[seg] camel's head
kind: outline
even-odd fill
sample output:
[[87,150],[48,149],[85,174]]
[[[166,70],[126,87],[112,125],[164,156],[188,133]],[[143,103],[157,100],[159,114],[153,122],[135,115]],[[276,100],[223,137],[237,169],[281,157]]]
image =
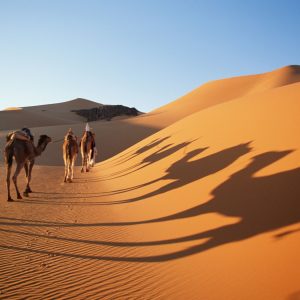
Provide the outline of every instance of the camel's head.
[[38,142],[38,146],[41,146],[42,144],[46,145],[52,141],[52,140],[49,136],[45,135],[40,135]]

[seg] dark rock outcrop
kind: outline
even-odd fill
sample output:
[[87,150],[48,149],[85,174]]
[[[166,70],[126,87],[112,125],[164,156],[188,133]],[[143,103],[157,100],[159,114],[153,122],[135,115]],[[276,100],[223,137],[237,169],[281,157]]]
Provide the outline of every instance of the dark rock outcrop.
[[74,112],[83,117],[88,121],[106,120],[109,121],[113,118],[119,116],[137,116],[142,113],[140,112],[135,108],[131,108],[121,105],[103,105],[101,106],[89,109],[72,110],[72,112]]

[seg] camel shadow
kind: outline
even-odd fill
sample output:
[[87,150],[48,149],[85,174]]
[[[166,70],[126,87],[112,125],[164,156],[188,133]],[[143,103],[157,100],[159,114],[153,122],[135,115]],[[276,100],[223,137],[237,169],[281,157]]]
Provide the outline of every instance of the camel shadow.
[[152,141],[148,144],[138,149],[128,157],[120,161],[116,164],[118,165],[122,163],[126,162],[132,159],[133,159],[141,154],[154,148],[159,146],[159,145],[171,137],[169,136],[165,136],[167,137],[159,138],[158,138]]
[[196,140],[191,140],[193,141],[184,142],[176,145],[168,144],[162,147],[158,150],[148,156],[147,155],[144,159],[137,163],[129,167],[117,172],[111,174],[106,178],[110,180],[122,177],[143,169],[146,167],[163,159],[182,149],[184,149],[189,145],[195,141]]
[[171,179],[175,181],[166,184],[161,187],[150,192],[134,198],[116,201],[112,202],[116,204],[136,202],[136,201],[143,200],[158,195],[162,194],[181,187],[198,180],[206,177],[226,168],[240,157],[251,151],[250,142],[237,145],[198,159],[194,158],[209,148],[208,147],[196,149],[185,154],[183,158],[174,163],[165,171],[167,174],[161,177],[145,183],[135,186],[113,191],[110,194],[112,195],[135,190],[145,187],[158,182]]
[[155,140],[151,143],[141,148],[136,151],[126,159],[116,164],[117,165],[127,162],[135,158],[141,154],[153,148],[159,147],[159,149],[155,151],[151,154],[147,156],[139,162],[133,165],[128,167],[112,173],[104,177],[99,178],[93,181],[101,181],[110,180],[122,177],[132,173],[140,170],[169,156],[174,153],[180,150],[185,148],[196,140],[189,141],[174,145],[172,144],[168,144],[164,146],[158,146],[170,137],[166,137],[164,138]]
[[168,221],[202,215],[209,213],[217,213],[225,216],[234,217],[239,217],[241,220],[236,223],[220,227],[188,236],[169,240],[149,242],[149,245],[177,243],[188,241],[207,239],[208,240],[198,245],[187,248],[176,252],[158,256],[144,257],[145,260],[150,262],[176,259],[205,251],[230,243],[241,241],[255,236],[291,225],[296,224],[300,222],[300,167],[290,170],[266,176],[259,177],[255,177],[255,173],[287,155],[292,151],[282,151],[280,152],[267,152],[254,157],[248,166],[241,170],[235,173],[227,180],[212,191],[213,198],[205,203],[182,212],[158,219],[149,220],[147,223]]
[[[114,158],[112,158],[109,160],[110,162],[114,162],[115,165],[119,165],[128,161],[151,149],[155,147],[158,147],[161,143],[170,138],[170,136],[168,136],[161,138],[157,138],[149,142],[148,144],[137,149],[133,149],[122,154],[120,154]],[[108,161],[108,159],[107,161],[103,161],[102,164],[104,165],[109,162]]]
[[[234,173],[225,181],[211,191],[211,198],[206,202],[180,212],[160,218],[145,220],[134,222],[74,224],[10,219],[10,223],[2,220],[1,225],[60,227],[112,226],[124,226],[171,221],[215,213],[225,216],[239,218],[238,222],[193,234],[171,239],[149,241],[123,242],[83,240],[51,237],[57,239],[73,242],[120,247],[144,247],[158,245],[178,244],[189,241],[199,241],[199,244],[175,252],[167,253],[162,255],[131,257],[97,256],[55,252],[56,255],[77,258],[116,261],[141,262],[162,262],[181,258],[207,251],[232,243],[241,241],[291,225],[298,224],[300,220],[300,167],[290,170],[264,176],[256,176],[257,172],[285,157],[293,151],[288,149],[287,151],[267,152],[253,157],[248,165]],[[160,192],[169,190],[218,171],[227,166],[242,155],[250,151],[249,143],[236,146],[197,160],[189,161],[197,151],[188,152],[181,162],[177,162],[170,167],[167,178],[177,178],[177,185],[165,185]],[[0,245],[3,248],[14,249],[22,251],[31,251],[39,253],[53,253],[45,250],[36,250]],[[188,171],[193,172],[196,165],[198,171],[197,175],[187,175],[188,179],[180,177]],[[283,238],[289,234],[296,233],[299,229],[286,231],[283,235],[277,235],[278,238]],[[185,160],[186,165],[182,165]],[[187,169],[187,165],[192,167]]]

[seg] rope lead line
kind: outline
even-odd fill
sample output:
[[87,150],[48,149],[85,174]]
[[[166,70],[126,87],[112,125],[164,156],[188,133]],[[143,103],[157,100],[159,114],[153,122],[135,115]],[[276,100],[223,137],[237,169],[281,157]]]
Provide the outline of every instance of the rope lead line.
[[64,138],[57,140],[51,142],[54,143],[60,142],[64,140]]

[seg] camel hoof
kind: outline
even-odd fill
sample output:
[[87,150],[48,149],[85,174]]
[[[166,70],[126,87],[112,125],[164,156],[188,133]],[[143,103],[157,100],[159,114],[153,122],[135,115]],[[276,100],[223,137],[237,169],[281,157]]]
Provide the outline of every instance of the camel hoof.
[[9,202],[13,202],[14,200],[10,197],[8,197],[7,201]]
[[[29,195],[27,191],[26,191],[24,192],[23,193],[24,198],[25,197],[29,197]],[[18,199],[19,199],[19,198],[18,197]],[[21,197],[21,199],[22,199],[22,198]]]
[[21,194],[17,195],[17,199],[23,199],[21,195],[19,195]]

